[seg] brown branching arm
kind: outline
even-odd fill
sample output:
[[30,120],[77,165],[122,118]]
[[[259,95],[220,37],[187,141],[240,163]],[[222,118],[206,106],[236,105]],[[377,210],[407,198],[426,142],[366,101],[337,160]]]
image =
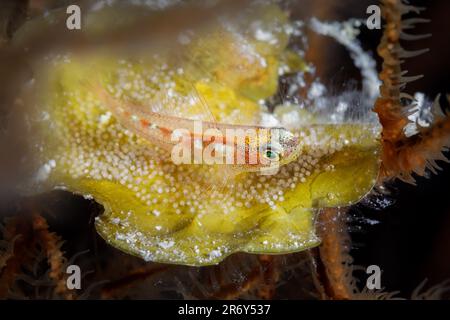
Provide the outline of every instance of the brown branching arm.
[[[381,96],[377,101],[374,110],[378,115],[383,128],[382,137],[383,152],[381,174],[381,179],[399,178],[408,182],[414,183],[413,173],[424,176],[426,169],[437,170],[436,160],[446,160],[442,153],[450,144],[450,117],[444,116],[435,116],[435,122],[428,128],[422,128],[419,133],[412,137],[406,137],[404,131],[406,125],[410,122],[408,115],[412,105],[404,105],[402,99],[413,101],[412,97],[402,91],[407,83],[416,80],[421,77],[405,77],[405,73],[401,67],[404,60],[426,52],[427,49],[413,52],[404,50],[401,45],[401,40],[417,40],[425,37],[407,34],[406,30],[413,28],[415,24],[427,21],[419,18],[409,19],[403,19],[404,15],[412,12],[419,13],[422,9],[407,5],[403,0],[382,0],[383,8],[382,12],[387,24],[377,53],[383,58],[383,64],[380,76],[382,83],[380,90]],[[439,114],[440,105],[434,105],[436,115]]]

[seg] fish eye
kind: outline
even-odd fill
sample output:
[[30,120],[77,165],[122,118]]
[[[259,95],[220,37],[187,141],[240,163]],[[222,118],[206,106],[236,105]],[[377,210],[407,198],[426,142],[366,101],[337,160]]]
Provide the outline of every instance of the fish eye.
[[275,151],[268,149],[265,152],[266,159],[267,158],[271,160],[276,160],[280,157],[279,156]]
[[276,146],[271,144],[264,145],[261,151],[262,156],[272,162],[279,161],[281,157],[281,149]]

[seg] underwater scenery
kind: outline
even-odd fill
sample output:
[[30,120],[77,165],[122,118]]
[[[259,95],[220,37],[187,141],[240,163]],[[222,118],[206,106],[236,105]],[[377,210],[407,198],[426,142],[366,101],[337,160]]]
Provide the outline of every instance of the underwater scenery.
[[[449,300],[450,294],[450,28],[448,0],[129,0],[0,0],[0,277],[0,300]],[[236,314],[260,315],[269,310],[244,308]],[[177,314],[202,314],[187,306]]]

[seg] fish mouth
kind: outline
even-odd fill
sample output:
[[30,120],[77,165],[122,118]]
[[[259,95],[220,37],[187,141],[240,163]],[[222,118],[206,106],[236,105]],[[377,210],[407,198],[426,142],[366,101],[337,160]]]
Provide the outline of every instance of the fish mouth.
[[291,143],[294,147],[298,146],[300,140],[299,137],[295,136],[294,135],[291,139]]
[[289,140],[286,141],[285,144],[286,149],[289,150],[289,154],[293,153],[298,149],[299,141],[300,141],[298,137],[294,136],[292,137],[290,137]]
[[300,151],[299,145],[299,141],[300,141],[299,137],[292,137],[286,145],[286,149],[287,151],[285,154],[284,158],[285,158],[287,163],[289,163],[297,159],[299,155],[299,149]]

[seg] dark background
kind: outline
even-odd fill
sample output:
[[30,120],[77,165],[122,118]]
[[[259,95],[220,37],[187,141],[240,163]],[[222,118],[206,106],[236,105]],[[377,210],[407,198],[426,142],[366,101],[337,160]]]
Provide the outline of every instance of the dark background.
[[[365,266],[376,263],[383,270],[382,283],[389,291],[400,290],[404,296],[410,294],[424,279],[428,279],[427,285],[434,285],[450,279],[450,164],[440,162],[443,170],[437,175],[431,175],[429,179],[417,178],[417,186],[397,182],[390,184],[392,205],[382,210],[377,210],[373,205],[359,204],[352,211],[352,215],[357,218],[364,217],[381,221],[376,225],[372,226],[362,223],[357,219],[352,223],[362,230],[351,233],[355,246],[351,253],[355,259],[355,264]],[[405,62],[404,69],[409,71],[409,75],[423,74],[424,78],[408,85],[406,91],[412,93],[419,91],[425,93],[431,100],[439,94],[445,95],[450,92],[450,0],[432,0],[430,1],[411,1],[412,4],[428,7],[422,16],[431,20],[428,24],[419,24],[411,33],[423,34],[431,32],[432,38],[404,44],[406,48],[417,49],[429,48],[430,52],[421,56],[409,59]],[[363,43],[369,43],[375,48],[377,36],[365,31],[362,38]],[[448,102],[441,98],[441,104],[448,110]]]
[[[438,284],[450,279],[450,164],[440,162],[443,171],[428,178],[417,178],[417,186],[397,181],[388,184],[390,194],[382,197],[373,196],[352,208],[349,224],[353,242],[352,254],[355,265],[366,267],[373,264],[378,265],[383,270],[382,285],[388,292],[400,290],[402,297],[408,297],[411,293],[423,280],[428,279],[427,286]],[[408,76],[424,75],[424,78],[409,84],[405,91],[409,93],[422,92],[431,100],[441,93],[441,106],[449,111],[449,105],[444,96],[450,91],[450,0],[413,0],[411,4],[427,8],[419,17],[429,19],[430,23],[418,24],[414,30],[406,30],[412,34],[425,34],[432,33],[432,37],[418,41],[401,43],[406,49],[415,50],[429,48],[429,53],[406,60],[402,70],[409,70]],[[353,78],[359,84],[360,75],[346,51],[333,40],[311,34],[307,37],[312,50],[306,57],[317,67],[317,74],[328,89],[333,87],[337,91],[344,89]],[[315,16],[324,21],[341,21],[351,18],[367,19],[366,8],[372,4],[379,4],[379,1],[363,0],[356,1],[318,0],[303,0],[294,2],[292,15],[303,19]],[[375,53],[381,37],[381,31],[363,29],[359,38],[365,49]],[[365,283],[366,273],[359,273],[361,284]],[[390,202],[389,206],[384,208],[376,202]],[[374,225],[367,223],[367,219],[380,222]],[[376,57],[380,69],[382,61]]]

